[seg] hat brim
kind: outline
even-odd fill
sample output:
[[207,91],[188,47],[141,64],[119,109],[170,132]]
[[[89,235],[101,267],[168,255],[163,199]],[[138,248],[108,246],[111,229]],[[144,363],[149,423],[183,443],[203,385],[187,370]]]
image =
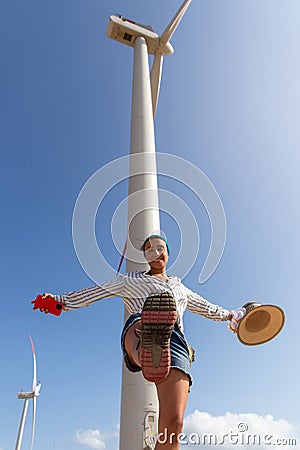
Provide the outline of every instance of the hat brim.
[[242,318],[238,326],[237,334],[239,341],[246,345],[258,345],[267,342],[275,337],[282,329],[284,324],[285,318],[283,310],[279,307],[274,305],[261,305],[254,308]]

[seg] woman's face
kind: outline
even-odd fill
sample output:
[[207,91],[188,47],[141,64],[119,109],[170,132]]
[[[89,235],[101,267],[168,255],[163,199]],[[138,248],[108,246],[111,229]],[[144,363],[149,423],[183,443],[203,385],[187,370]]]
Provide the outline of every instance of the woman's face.
[[151,269],[159,270],[160,269],[164,269],[168,262],[169,257],[167,248],[166,244],[162,239],[158,238],[153,238],[148,241],[145,246],[145,257]]

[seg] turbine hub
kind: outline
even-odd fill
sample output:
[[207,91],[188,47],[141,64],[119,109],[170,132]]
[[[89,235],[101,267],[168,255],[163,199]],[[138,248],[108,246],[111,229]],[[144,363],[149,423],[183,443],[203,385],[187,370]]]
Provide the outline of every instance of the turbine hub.
[[174,49],[170,43],[171,42],[165,42],[167,43],[161,42],[160,39],[157,47],[155,53],[156,55],[156,53],[163,56],[168,56],[166,55],[172,54],[174,53]]

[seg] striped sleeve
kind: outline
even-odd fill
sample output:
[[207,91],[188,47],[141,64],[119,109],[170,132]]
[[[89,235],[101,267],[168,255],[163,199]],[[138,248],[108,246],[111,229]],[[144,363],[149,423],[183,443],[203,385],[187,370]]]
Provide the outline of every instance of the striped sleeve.
[[101,300],[105,298],[109,298],[119,296],[123,296],[124,289],[125,277],[121,275],[114,280],[106,282],[100,285],[87,288],[55,296],[56,300],[62,302],[64,306],[65,311],[72,310],[87,306],[97,301]]
[[199,314],[209,319],[220,321],[224,321],[229,319],[230,311],[222,307],[215,304],[211,303],[199,295],[190,290],[186,287],[187,303],[187,309],[194,313]]

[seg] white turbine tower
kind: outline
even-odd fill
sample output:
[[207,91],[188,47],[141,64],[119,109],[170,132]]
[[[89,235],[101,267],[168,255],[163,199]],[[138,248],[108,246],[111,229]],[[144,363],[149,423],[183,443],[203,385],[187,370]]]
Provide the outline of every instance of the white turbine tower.
[[36,410],[36,399],[38,395],[39,397],[39,392],[41,387],[41,383],[37,384],[37,373],[36,358],[34,346],[31,336],[29,336],[32,350],[33,358],[33,377],[32,392],[24,392],[22,391],[18,393],[18,398],[24,400],[24,404],[20,424],[17,439],[15,450],[20,450],[21,448],[24,429],[28,407],[28,403],[31,398],[32,400],[33,407],[32,412],[32,423],[31,446],[31,450],[33,449],[34,437],[35,430]]
[[[134,57],[132,99],[129,190],[128,203],[128,221],[127,262],[126,271],[145,270],[145,264],[140,255],[140,247],[145,238],[149,235],[160,230],[157,178],[155,150],[154,120],[157,104],[161,77],[163,56],[173,53],[173,49],[169,41],[192,0],[185,0],[165,30],[160,37],[154,31],[152,27],[139,24],[121,16],[111,16],[109,22],[107,30],[107,36],[127,45],[134,47]],[[158,417],[158,403],[155,385],[146,381],[140,373],[134,374],[129,372],[123,363],[120,438],[120,450],[153,450],[155,445]],[[150,76],[148,54],[154,54],[153,68]],[[125,311],[125,319],[128,317]]]

